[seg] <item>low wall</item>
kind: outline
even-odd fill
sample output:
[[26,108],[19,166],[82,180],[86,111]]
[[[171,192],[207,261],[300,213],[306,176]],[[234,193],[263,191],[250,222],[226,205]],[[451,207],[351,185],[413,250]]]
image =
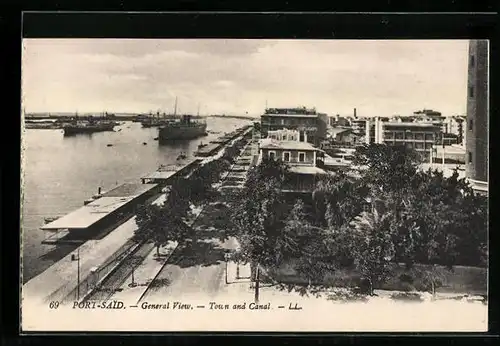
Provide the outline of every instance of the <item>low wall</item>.
[[[436,266],[435,271],[441,279],[442,283],[441,287],[437,287],[436,292],[463,293],[487,295],[487,269],[475,267],[455,266],[450,270],[442,266]],[[391,270],[391,278],[384,283],[379,285],[375,285],[376,289],[409,291],[411,290],[426,291],[426,286],[422,278],[423,273],[432,267],[428,265],[415,264],[412,269],[406,269],[405,265],[401,264],[393,264]],[[358,286],[361,280],[361,275],[353,269],[344,269],[326,274],[322,281],[313,283],[336,287],[354,287]],[[293,264],[285,264],[277,269],[270,269],[266,270],[268,275],[274,280],[286,284],[307,285],[308,281],[305,277],[301,277],[295,270]]]

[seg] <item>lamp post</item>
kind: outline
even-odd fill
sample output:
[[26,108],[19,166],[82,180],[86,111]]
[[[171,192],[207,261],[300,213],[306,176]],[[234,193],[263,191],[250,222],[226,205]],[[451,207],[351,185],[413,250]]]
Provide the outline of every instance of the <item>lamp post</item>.
[[442,151],[443,149],[442,158],[442,164],[444,170],[445,162],[445,143],[444,132],[442,135]]
[[137,286],[138,285],[135,281],[135,275],[134,277],[135,271],[135,266],[140,264],[142,260],[143,259],[133,256],[135,257],[132,257],[130,265],[131,265],[131,282],[128,286],[132,288]]
[[225,275],[225,282],[226,284],[230,283],[228,281],[228,262],[230,258],[230,254],[229,253],[225,253],[225,260],[226,264]]
[[74,261],[76,260],[77,262],[77,288],[76,286],[77,302],[80,298],[80,254],[79,247],[77,248],[77,252],[76,256],[74,253],[71,257],[71,260]]

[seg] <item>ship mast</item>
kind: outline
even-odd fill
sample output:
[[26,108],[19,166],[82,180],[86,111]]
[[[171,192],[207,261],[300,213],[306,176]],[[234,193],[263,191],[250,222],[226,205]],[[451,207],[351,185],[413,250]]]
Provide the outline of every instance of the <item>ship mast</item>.
[[200,105],[198,102],[197,116],[199,116]]
[[176,116],[177,112],[177,96],[175,99],[174,112],[174,116]]

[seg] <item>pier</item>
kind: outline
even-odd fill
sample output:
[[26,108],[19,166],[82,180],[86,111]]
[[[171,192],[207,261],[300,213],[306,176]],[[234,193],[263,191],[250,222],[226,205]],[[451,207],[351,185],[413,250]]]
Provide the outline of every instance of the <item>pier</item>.
[[47,231],[54,232],[54,234],[43,241],[42,244],[49,244],[78,243],[96,236],[102,235],[100,231],[119,221],[137,205],[159,192],[157,184],[123,184],[107,192],[97,196],[95,200],[72,212],[41,227],[42,230]]
[[230,142],[236,138],[240,136],[245,136],[252,128],[251,124],[243,127],[239,128],[232,132],[225,134],[217,139],[212,141],[208,144],[197,151],[194,155],[201,157],[207,157],[213,155],[220,150]]
[[[97,194],[82,207],[41,227],[41,229],[54,234],[41,243],[50,245],[67,244],[75,245],[71,253],[65,253],[63,257],[42,273],[23,284],[22,296],[40,302],[52,300],[64,301],[79,300],[117,270],[137,252],[144,251],[148,247],[133,240],[134,233],[137,228],[134,215],[137,206],[143,203],[162,203],[166,197],[164,187],[170,185],[176,180],[190,175],[201,165],[202,158],[189,158],[170,165],[162,165],[158,170],[140,177],[141,183],[126,183],[106,192]],[[252,127],[245,126],[223,136],[223,143],[217,143],[215,148],[210,149],[206,156],[217,155],[233,141],[248,134]],[[239,157],[232,173],[240,176],[249,168],[247,157]],[[242,150],[249,154],[250,150]]]
[[174,181],[176,177],[187,175],[197,168],[201,162],[201,159],[188,159],[181,163],[168,165],[163,165],[159,167],[156,171],[146,174],[141,177],[142,184],[150,184],[148,183],[158,184],[162,186],[168,185]]

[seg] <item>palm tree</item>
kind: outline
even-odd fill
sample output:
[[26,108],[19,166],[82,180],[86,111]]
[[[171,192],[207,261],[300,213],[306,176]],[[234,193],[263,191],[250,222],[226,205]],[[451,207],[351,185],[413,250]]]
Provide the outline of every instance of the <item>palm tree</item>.
[[354,235],[355,241],[353,242],[354,246],[353,250],[354,262],[357,268],[369,284],[369,294],[373,296],[374,281],[381,282],[386,279],[390,269],[390,263],[393,258],[395,253],[389,229],[390,225],[390,216],[386,213],[379,213],[375,207],[371,212],[364,212],[353,220]]

